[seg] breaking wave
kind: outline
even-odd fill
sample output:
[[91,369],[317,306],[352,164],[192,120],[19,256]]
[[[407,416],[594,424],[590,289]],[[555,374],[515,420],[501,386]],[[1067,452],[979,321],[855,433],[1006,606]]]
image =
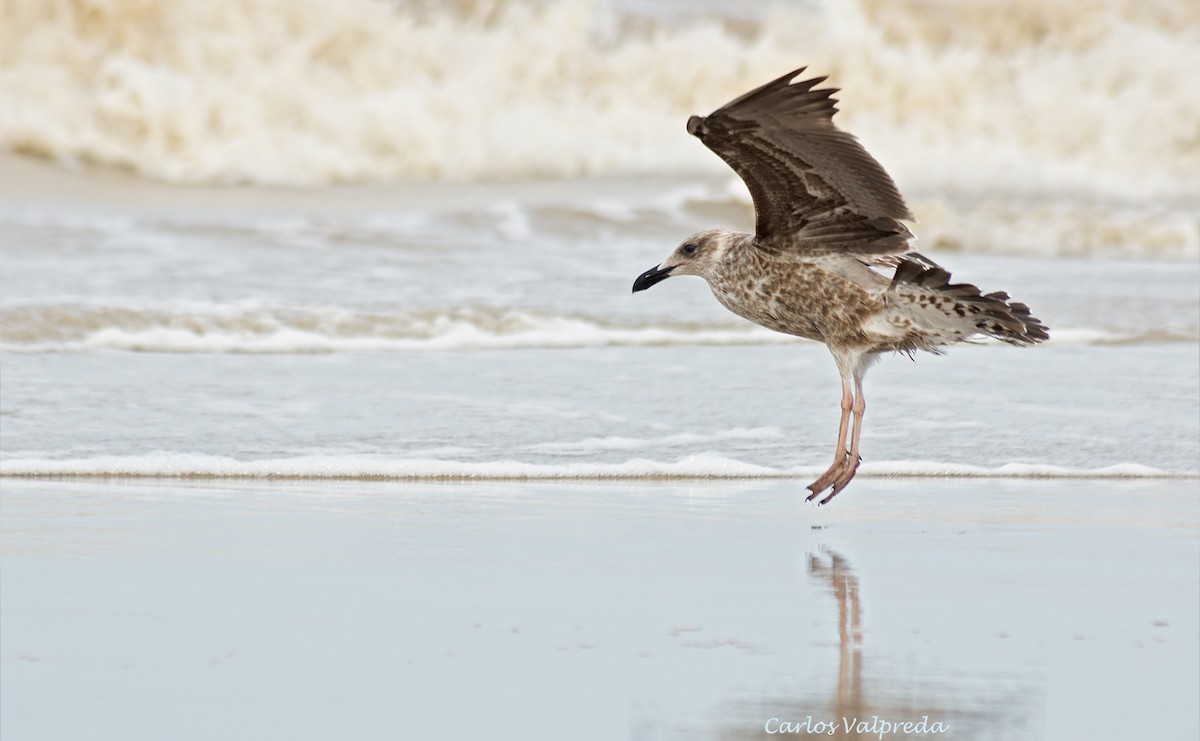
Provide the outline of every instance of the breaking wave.
[[[680,322],[656,317],[643,324],[585,315],[562,315],[488,307],[386,313],[333,308],[279,308],[233,305],[210,305],[182,308],[140,308],[82,305],[36,305],[0,308],[0,351],[29,353],[71,352],[101,349],[148,352],[290,354],[389,351],[423,351],[579,348],[611,346],[709,345],[756,345],[800,342],[804,341],[745,323],[709,324]],[[1052,343],[1081,345],[1122,345],[1200,340],[1195,334],[1157,328],[1141,331],[1114,332],[1095,329],[1066,329],[1055,331]]]
[[[94,477],[215,478],[411,480],[573,480],[631,479],[739,479],[808,477],[820,474],[820,468],[774,469],[712,454],[691,455],[674,461],[634,459],[618,463],[537,464],[514,461],[471,462],[431,459],[398,460],[365,457],[317,456],[248,461],[219,456],[164,452],[135,456],[109,456],[80,459],[7,458],[0,463],[0,475],[11,477]],[[1131,462],[1086,470],[1039,464],[1007,464],[995,468],[916,461],[865,463],[859,470],[859,477],[1119,479],[1128,478],[1197,478],[1197,472],[1169,472]]]
[[805,63],[843,89],[841,122],[867,142],[907,191],[949,188],[965,192],[1054,193],[1190,200],[1200,189],[1200,96],[1186,94],[1200,65],[1200,4],[1170,0],[983,0],[966,4],[912,0],[827,0],[738,11],[697,10],[691,3],[657,3],[651,13],[632,3],[579,0],[433,3],[416,0],[266,0],[220,3],[203,0],[0,0],[0,147],[61,162],[104,163],[172,183],[269,183],[289,185],[395,181],[463,181],[724,170],[718,160],[682,132],[688,114],[707,112],[748,87]]
[[436,310],[389,313],[359,312],[340,308],[298,309],[228,306],[212,306],[181,309],[136,309],[119,307],[59,305],[0,309],[0,349],[21,352],[56,352],[103,349],[157,352],[300,354],[337,352],[484,349],[568,348],[622,345],[714,344],[727,345],[796,341],[751,325],[708,326],[693,324],[622,325],[596,317],[555,315],[487,307],[442,311]]

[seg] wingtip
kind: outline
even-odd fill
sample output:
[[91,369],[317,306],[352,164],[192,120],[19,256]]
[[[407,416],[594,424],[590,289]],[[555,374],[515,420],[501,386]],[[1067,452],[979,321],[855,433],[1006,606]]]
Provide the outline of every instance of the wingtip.
[[768,88],[785,87],[798,84],[807,84],[808,81],[798,79],[807,71],[807,66],[802,66],[782,76],[761,87]]
[[789,80],[789,83],[795,80],[795,78],[804,73],[807,69],[807,65],[798,68],[794,70],[790,73],[784,76]]

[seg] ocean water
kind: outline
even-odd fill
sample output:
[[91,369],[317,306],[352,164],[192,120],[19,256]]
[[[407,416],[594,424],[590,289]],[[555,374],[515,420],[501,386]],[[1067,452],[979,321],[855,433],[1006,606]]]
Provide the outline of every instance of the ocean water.
[[[386,196],[387,206],[363,204],[352,190],[280,195],[255,190],[166,192],[164,205],[148,205],[138,194],[163,187],[85,176],[87,203],[48,192],[36,204],[11,195],[1,208],[4,265],[1,302],[3,473],[457,477],[724,476],[805,475],[826,466],[836,434],[839,388],[832,360],[824,346],[770,333],[724,313],[699,279],[679,279],[632,296],[632,278],[661,259],[690,225],[720,221],[720,213],[684,200],[696,182],[572,182],[477,191],[459,185],[436,188],[437,205],[405,207],[406,189],[365,193],[365,201]],[[1053,341],[1029,350],[988,343],[954,348],[947,357],[887,358],[868,377],[864,474],[1027,474],[1096,475],[1197,474],[1200,270],[1190,261],[934,253],[961,278],[1026,300],[1052,328]]]
[[1200,62],[1200,18],[1193,4],[1162,2],[971,3],[784,2],[735,15],[715,3],[420,3],[317,0],[243,3],[0,0],[0,224],[0,435],[3,475],[76,474],[403,477],[803,476],[824,469],[834,444],[839,393],[831,358],[822,346],[771,333],[724,313],[699,280],[675,280],[633,297],[630,282],[696,228],[749,228],[753,215],[743,186],[682,127],[688,114],[712,110],[743,89],[803,63],[844,89],[838,122],[862,138],[910,196],[920,248],[965,281],[1013,294],[1051,327],[1052,342],[1026,351],[992,344],[954,348],[949,356],[887,359],[868,378],[863,475],[1196,476],[1200,469],[1200,153],[1198,96],[1182,94]]

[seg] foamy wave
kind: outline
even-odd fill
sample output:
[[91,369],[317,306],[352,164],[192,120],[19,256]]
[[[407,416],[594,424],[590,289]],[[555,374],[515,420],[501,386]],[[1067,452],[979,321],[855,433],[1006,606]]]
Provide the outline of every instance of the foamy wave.
[[293,309],[250,306],[204,306],[175,309],[136,309],[100,306],[54,305],[0,309],[0,349],[12,352],[65,352],[98,349],[194,353],[301,353],[481,349],[560,348],[689,344],[729,345],[792,342],[798,340],[751,325],[718,327],[679,323],[657,323],[652,326],[623,326],[600,318],[583,316],[560,316],[491,307],[387,313],[358,312],[342,309]]
[[75,460],[0,460],[0,475],[18,477],[71,476],[114,477],[342,479],[442,480],[449,479],[516,479],[749,478],[782,475],[772,469],[713,455],[694,455],[672,463],[640,459],[617,463],[573,464],[566,466],[504,461],[476,463],[432,459],[416,460],[382,460],[370,458],[324,457],[319,456],[259,461],[242,461],[225,457],[188,454],[160,453],[143,456],[114,456]]
[[[1014,188],[991,190],[986,186],[960,184],[952,192],[920,193],[908,199],[920,222],[916,229],[917,247],[926,251],[1055,256],[1138,257],[1161,259],[1195,259],[1200,256],[1200,215],[1195,206],[1156,200],[1138,202],[1118,201],[1082,202],[1040,194],[1014,192]],[[728,190],[685,195],[685,205],[701,209],[734,205],[752,214],[752,199],[740,182],[731,181]]]
[[[619,463],[536,464],[516,461],[466,462],[433,459],[385,460],[364,457],[316,456],[250,461],[218,456],[163,452],[137,456],[111,456],[67,460],[14,458],[0,461],[0,476],[17,477],[265,478],[284,479],[441,480],[540,480],[805,478],[820,474],[818,467],[783,470],[760,466],[712,454],[691,455],[672,462],[634,459]],[[1091,469],[1075,469],[1049,465],[1012,463],[995,468],[916,461],[897,461],[862,465],[860,477],[1120,479],[1169,478],[1200,478],[1197,472],[1169,472],[1131,462]]]
[[[282,354],[527,349],[558,349],[615,346],[711,345],[720,346],[783,344],[804,341],[745,323],[714,325],[677,322],[656,317],[647,324],[621,324],[607,318],[579,315],[566,316],[491,307],[385,313],[331,308],[290,308],[249,305],[204,305],[175,308],[137,308],[78,305],[38,305],[0,308],[0,351],[25,353],[76,352],[102,349],[144,352]],[[1122,345],[1197,341],[1200,335],[1154,328],[1135,332],[1066,327],[1054,332],[1053,344],[1088,345]]]
[[[291,308],[250,305],[204,305],[174,308],[139,308],[79,305],[35,305],[0,308],[0,351],[24,353],[75,352],[104,349],[144,352],[282,354],[527,349],[558,349],[615,346],[705,345],[725,346],[797,343],[805,341],[745,323],[715,325],[679,322],[656,317],[645,324],[622,324],[607,318],[583,315],[560,315],[483,306],[449,310],[421,310],[395,313],[354,311],[340,308]],[[1052,343],[1076,345],[1121,345],[1195,341],[1200,337],[1193,333],[1154,329],[1132,332],[1078,328],[1056,329]]]
[[688,114],[707,112],[748,87],[806,62],[844,88],[841,120],[876,152],[906,189],[1102,194],[1120,197],[1195,196],[1200,180],[1200,96],[1186,94],[1200,65],[1200,4],[1170,0],[986,0],[968,3],[932,3],[915,0],[830,0],[737,16],[699,13],[685,3],[647,19],[589,0],[430,3],[359,0],[91,0],[87,3],[0,1],[0,146],[53,159],[105,163],[171,182],[315,184],[341,182],[503,179],[624,173],[722,171],[721,163],[681,130]]
[[575,454],[582,455],[605,451],[632,450],[641,450],[651,446],[694,446],[713,442],[737,440],[758,440],[782,437],[783,431],[779,428],[736,428],[707,435],[684,433],[648,439],[613,436],[566,442],[545,443],[532,446],[531,451],[554,454]]
[[982,252],[994,254],[1033,254],[1066,257],[1138,257],[1194,260],[1200,256],[1200,216],[1194,207],[1172,210],[1160,203],[1130,204],[1097,203],[1081,204],[1057,201],[994,197],[971,201],[955,198],[912,198],[913,209],[919,216],[918,247],[923,250]]
[[1200,337],[1193,332],[1172,331],[1167,329],[1152,329],[1136,332],[1115,332],[1083,328],[1064,328],[1055,330],[1050,342],[1054,345],[1077,345],[1114,346],[1182,342],[1196,342]]

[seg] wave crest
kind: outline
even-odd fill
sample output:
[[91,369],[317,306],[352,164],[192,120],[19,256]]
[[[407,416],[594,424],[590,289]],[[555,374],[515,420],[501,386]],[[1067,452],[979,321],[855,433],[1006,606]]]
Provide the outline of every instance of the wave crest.
[[210,306],[183,308],[141,309],[107,306],[52,305],[16,307],[0,310],[0,349],[21,352],[46,352],[109,349],[155,352],[292,353],[482,349],[571,348],[606,346],[694,344],[761,344],[797,341],[793,338],[748,325],[711,326],[685,323],[624,324],[585,315],[558,315],[482,306],[452,310],[419,310],[393,313],[356,311],[338,308],[307,309],[248,306]]
[[[482,306],[446,310],[360,311],[341,308],[294,308],[251,305],[208,305],[172,308],[134,308],[118,306],[57,304],[16,306],[0,309],[0,349],[10,352],[67,352],[103,349],[147,352],[296,354],[341,352],[554,349],[614,346],[711,345],[762,345],[805,341],[745,323],[712,324],[683,322],[659,317],[637,322],[580,314],[565,315]],[[1153,328],[1137,332],[1068,328],[1055,331],[1052,343],[1076,345],[1122,345],[1173,342],[1193,342],[1200,338],[1192,333]]]
[[837,0],[734,14],[678,8],[654,16],[587,0],[431,3],[366,0],[262,0],[223,4],[200,0],[101,0],[49,2],[0,1],[0,146],[46,158],[114,164],[166,182],[314,184],[353,182],[507,179],[663,172],[721,171],[721,164],[682,132],[688,114],[707,112],[753,84],[805,63],[843,88],[842,123],[866,141],[906,188],[1026,189],[1139,196],[1195,194],[1200,161],[1200,96],[1182,94],[1200,63],[1200,5],[1162,0],[987,0],[969,3]]

